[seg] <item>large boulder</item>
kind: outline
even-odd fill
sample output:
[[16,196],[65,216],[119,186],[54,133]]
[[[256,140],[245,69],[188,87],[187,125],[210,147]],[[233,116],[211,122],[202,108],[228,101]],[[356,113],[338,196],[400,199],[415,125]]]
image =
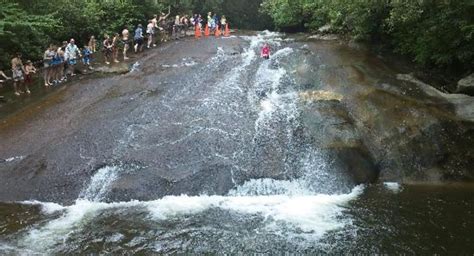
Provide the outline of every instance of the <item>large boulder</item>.
[[474,96],[474,73],[460,80],[457,84],[457,88],[456,92],[466,94],[473,96]]

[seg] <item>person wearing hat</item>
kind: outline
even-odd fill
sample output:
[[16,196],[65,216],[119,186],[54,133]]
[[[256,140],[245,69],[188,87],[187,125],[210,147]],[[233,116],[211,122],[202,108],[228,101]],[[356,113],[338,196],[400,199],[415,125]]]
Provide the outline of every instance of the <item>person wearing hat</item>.
[[135,43],[134,49],[136,54],[139,50],[142,51],[142,50],[144,39],[143,32],[143,28],[141,24],[140,23],[135,31],[134,39]]

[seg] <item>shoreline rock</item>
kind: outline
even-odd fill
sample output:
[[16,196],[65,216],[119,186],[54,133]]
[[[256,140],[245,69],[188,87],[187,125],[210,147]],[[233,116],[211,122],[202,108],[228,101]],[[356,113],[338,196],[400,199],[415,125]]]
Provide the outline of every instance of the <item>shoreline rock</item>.
[[456,91],[457,93],[461,93],[466,94],[472,96],[474,96],[474,73],[472,73],[472,74],[458,81]]

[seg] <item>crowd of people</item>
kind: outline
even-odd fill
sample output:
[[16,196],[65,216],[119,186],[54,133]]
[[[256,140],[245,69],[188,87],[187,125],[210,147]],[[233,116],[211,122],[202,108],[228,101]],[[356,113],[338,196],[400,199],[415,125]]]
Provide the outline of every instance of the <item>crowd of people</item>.
[[[98,43],[94,35],[90,37],[87,44],[81,49],[76,45],[75,39],[62,42],[61,47],[51,43],[44,53],[42,61],[44,86],[47,87],[65,82],[70,77],[75,76],[76,66],[80,60],[85,68],[92,70],[92,62],[94,53],[96,53],[98,48],[101,49],[104,59],[106,65],[119,62],[119,54],[121,51],[124,61],[129,60],[128,53],[132,48],[135,53],[143,51],[144,47],[148,48],[157,47],[159,34],[161,43],[173,39],[178,39],[184,35],[191,29],[208,29],[212,32],[221,31],[224,35],[224,30],[228,24],[225,16],[220,17],[216,14],[209,12],[205,21],[200,14],[176,16],[170,19],[171,8],[168,8],[168,12],[160,15],[155,15],[149,20],[145,28],[139,23],[134,30],[132,35],[128,27],[124,27],[121,34],[117,33],[110,35],[104,35],[104,40]],[[2,71],[0,71],[0,85],[8,80],[12,80],[15,95],[19,96],[24,93],[31,94],[30,87],[32,83],[32,77],[37,71],[30,59],[23,64],[21,53],[17,53],[11,61],[12,74],[11,78]]]

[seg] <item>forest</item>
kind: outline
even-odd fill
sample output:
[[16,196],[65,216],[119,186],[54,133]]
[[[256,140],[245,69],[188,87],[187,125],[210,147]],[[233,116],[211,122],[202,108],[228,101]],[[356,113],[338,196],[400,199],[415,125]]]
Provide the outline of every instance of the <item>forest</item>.
[[315,0],[264,0],[262,11],[271,16],[276,26],[281,29],[288,30],[316,31],[324,25],[329,25],[330,33],[348,35],[352,39],[379,45],[408,57],[422,67],[440,69],[463,75],[473,72],[474,54],[474,1],[470,0]]
[[172,15],[214,12],[227,16],[232,25],[240,29],[250,29],[254,30],[273,29],[290,32],[317,32],[323,25],[330,28],[328,32],[347,36],[354,40],[365,42],[380,46],[408,57],[416,63],[425,68],[441,69],[459,76],[473,72],[474,54],[474,0],[460,0],[454,1],[442,0],[281,0],[101,0],[0,0],[0,68],[7,68],[11,55],[17,51],[22,52],[25,58],[38,59],[49,43],[57,43],[73,37],[82,45],[92,34],[100,37],[105,33],[119,32],[126,25],[132,28],[139,23],[143,23],[154,14],[171,9]]
[[70,38],[75,38],[81,47],[92,34],[101,39],[105,33],[121,32],[125,25],[132,29],[140,23],[146,26],[146,21],[156,14],[167,12],[170,6],[172,15],[191,15],[195,13],[206,13],[210,11],[215,12],[221,15],[226,15],[231,25],[242,29],[253,29],[262,30],[269,27],[272,21],[269,17],[257,19],[255,17],[266,17],[260,13],[261,1],[247,0],[111,0],[0,0],[0,69],[9,68],[9,60],[14,53],[21,52],[25,58],[36,60],[41,59],[42,54],[50,43],[59,43]]

